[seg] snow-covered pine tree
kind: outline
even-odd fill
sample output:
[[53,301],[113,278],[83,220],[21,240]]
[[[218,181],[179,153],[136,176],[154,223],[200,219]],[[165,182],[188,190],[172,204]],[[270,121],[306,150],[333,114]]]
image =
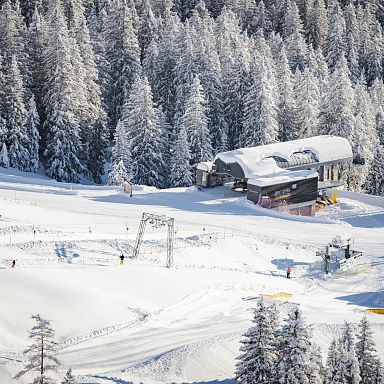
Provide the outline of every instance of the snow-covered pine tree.
[[182,127],[175,140],[172,151],[171,165],[170,180],[172,187],[187,187],[193,184],[192,168],[190,162],[191,157],[188,142],[188,138],[187,133],[185,127]]
[[278,107],[279,141],[286,141],[293,140],[298,138],[298,133],[296,121],[296,102],[294,98],[293,80],[293,76],[288,63],[288,59],[287,59],[284,46],[282,46],[276,65],[276,76],[278,87],[279,100]]
[[384,148],[381,144],[377,144],[377,145],[374,151],[373,158],[368,174],[365,184],[365,189],[367,193],[375,195],[384,196],[384,175],[383,171],[384,167]]
[[278,134],[277,109],[277,104],[278,100],[276,92],[277,88],[271,62],[265,54],[259,58],[254,58],[253,65],[251,71],[251,84],[244,100],[243,133],[240,142],[242,146],[249,147],[268,144],[277,141]]
[[339,383],[336,381],[337,373],[339,368],[340,360],[340,352],[337,340],[333,339],[328,350],[328,354],[326,364],[325,373],[326,371],[325,378],[325,383],[328,384],[334,384]]
[[176,15],[172,15],[166,24],[163,31],[158,45],[157,78],[156,85],[154,89],[154,94],[156,97],[156,101],[162,106],[163,110],[171,124],[173,124],[175,105],[175,84],[177,75],[175,75],[175,68],[181,54],[181,50],[178,49],[177,39],[181,26],[180,20]]
[[4,87],[5,101],[4,99],[5,109],[4,116],[6,121],[8,138],[7,138],[10,166],[24,171],[29,170],[28,136],[26,129],[26,121],[27,113],[24,102],[25,91],[23,82],[15,54],[8,64],[6,69],[6,73],[4,81]]
[[324,48],[324,55],[331,71],[335,68],[340,61],[345,55],[346,45],[345,37],[346,31],[346,26],[344,17],[342,11],[338,2],[335,2],[332,10],[328,9],[329,13],[328,14],[328,23],[329,27],[327,36],[325,41]]
[[254,319],[252,320],[254,324],[244,335],[244,340],[241,341],[242,345],[239,350],[243,353],[237,358],[239,361],[236,365],[235,377],[238,382],[243,384],[254,383],[269,383],[272,379],[272,370],[278,357],[275,340],[278,320],[278,315],[275,306],[269,306],[262,298],[258,303],[254,311]]
[[308,378],[309,384],[324,384],[325,374],[325,369],[323,365],[322,358],[321,350],[318,346],[314,345],[312,345],[312,350],[310,356],[309,364],[308,369]]
[[355,352],[355,348],[351,325],[345,321],[343,332],[339,340],[338,347],[339,352],[338,354],[339,360],[337,361],[335,378],[333,383],[342,384],[359,384],[361,379],[360,374],[359,364]]
[[[31,76],[30,85],[29,83],[30,92],[34,95],[38,114],[41,118],[41,122],[45,120],[42,98],[43,100],[43,72],[42,63],[43,59],[42,55],[45,44],[45,35],[44,33],[45,23],[37,7],[35,8],[28,30],[27,39],[28,43],[27,47],[29,56],[29,69]],[[45,147],[45,137],[42,137],[42,143]]]
[[162,173],[163,171],[164,181],[163,188],[168,188],[170,185],[170,181],[171,173],[170,175],[171,164],[172,150],[172,146],[175,140],[175,135],[172,127],[166,115],[161,106],[157,106],[155,109],[155,113],[157,124],[161,132],[161,140],[159,149],[162,155],[163,165]]
[[359,31],[357,23],[357,19],[354,5],[351,1],[344,9],[344,15],[346,26],[346,39],[345,44],[346,51],[345,55],[347,59],[353,83],[356,83],[360,74],[359,59],[359,49],[358,45],[359,39]]
[[355,104],[355,100],[354,91],[349,76],[349,71],[346,59],[342,57],[338,65],[334,71],[330,76],[324,93],[322,99],[320,110],[320,132],[323,134],[330,134],[340,136],[346,138],[352,143],[352,138],[355,122],[354,114]]
[[61,384],[78,384],[78,383],[75,376],[73,375],[72,370],[73,369],[69,368],[64,379]]
[[249,83],[249,70],[243,50],[238,50],[233,61],[229,67],[226,75],[223,75],[224,98],[225,112],[225,117],[228,124],[228,143],[230,149],[240,148],[240,138],[243,133],[243,125],[244,105],[243,101],[248,91]]
[[175,103],[174,107],[175,113],[173,117],[174,125],[180,124],[180,118],[183,116],[185,109],[184,109],[186,101],[190,93],[190,88],[196,75],[200,74],[201,68],[201,61],[193,43],[193,38],[192,29],[187,22],[180,34],[178,41],[180,53],[180,57],[176,66],[174,74],[175,99]]
[[124,164],[124,162],[121,158],[121,160],[112,163],[111,168],[109,171],[108,176],[108,185],[115,186],[123,186],[126,182],[130,182],[131,177],[130,176]]
[[325,39],[327,35],[328,24],[327,19],[326,6],[325,8],[324,0],[314,0],[309,12],[306,25],[306,37],[308,42],[311,43],[314,49],[322,48],[324,44]]
[[356,354],[358,361],[360,370],[360,374],[361,378],[360,384],[369,384],[374,383],[377,375],[378,369],[377,365],[381,365],[380,359],[376,356],[376,352],[375,344],[373,338],[373,333],[370,325],[366,317],[363,317],[359,325],[359,332],[357,333]]
[[365,164],[363,165],[351,166],[347,178],[348,185],[351,190],[359,191],[366,179],[373,157],[373,153],[377,140],[377,136],[375,126],[375,118],[371,100],[366,87],[365,80],[362,76],[356,85],[355,90],[355,123],[352,142],[353,155],[365,159]]
[[27,148],[29,156],[28,157],[28,164],[26,170],[34,172],[38,169],[39,163],[39,144],[40,136],[38,130],[39,125],[40,121],[33,93],[30,98],[28,108],[26,122],[26,132],[28,139],[28,144]]
[[282,327],[278,332],[278,345],[279,357],[273,369],[273,375],[274,381],[283,384],[304,384],[309,383],[309,377],[317,376],[314,371],[321,368],[311,363],[312,346],[309,331],[305,323],[299,308],[295,307],[289,312],[288,317]]
[[16,59],[23,82],[27,85],[29,84],[30,77],[28,65],[28,54],[26,48],[26,27],[21,11],[19,1],[6,0],[0,10],[0,51],[5,63],[10,63],[14,55]]
[[44,51],[44,88],[45,92],[44,103],[46,119],[43,126],[47,137],[47,145],[44,152],[47,174],[58,181],[73,182],[78,182],[80,173],[84,170],[80,160],[81,148],[78,108],[78,90],[76,78],[76,69],[73,64],[72,51],[66,22],[60,0],[51,0],[47,17],[48,23],[46,33],[47,44]]
[[60,363],[56,356],[56,348],[57,344],[54,340],[54,331],[51,326],[50,321],[42,318],[39,314],[31,316],[35,323],[35,325],[31,328],[29,337],[33,342],[23,353],[29,361],[26,365],[14,378],[18,379],[27,373],[35,374],[37,375],[32,384],[53,384],[53,380],[49,377],[51,373],[55,373],[60,365]]
[[186,131],[188,138],[191,157],[190,162],[194,172],[199,162],[212,160],[212,150],[210,134],[209,132],[205,97],[203,89],[198,76],[196,76],[190,88],[189,96],[184,107],[184,113],[180,120],[180,129],[184,129]]
[[219,58],[212,40],[208,41],[206,45],[205,53],[202,58],[203,69],[200,74],[201,83],[203,87],[207,105],[208,126],[211,136],[211,141],[214,154],[228,150],[228,126],[224,114],[223,92],[222,87],[221,70]]
[[104,30],[104,37],[106,44],[106,55],[110,65],[110,86],[108,100],[108,113],[110,125],[112,128],[116,127],[117,123],[121,116],[121,111],[125,98],[129,96],[131,87],[135,77],[141,74],[140,55],[140,48],[135,27],[135,12],[129,4],[125,1],[111,3]]
[[304,37],[303,32],[303,26],[300,17],[298,8],[295,2],[288,0],[287,3],[287,8],[283,28],[283,35],[285,38],[285,45],[286,53],[290,67],[294,71],[298,68],[302,71],[307,64],[307,48]]
[[81,106],[80,117],[80,132],[83,145],[82,158],[86,171],[86,176],[95,182],[100,183],[104,168],[108,135],[106,126],[107,118],[104,110],[102,106],[101,95],[97,68],[89,30],[85,16],[85,8],[82,0],[70,0],[66,2],[67,18],[70,35],[73,40],[73,44],[77,44],[80,56],[77,70],[78,76],[81,76],[79,90],[83,95],[84,99]]
[[122,122],[126,128],[128,136],[128,145],[132,161],[132,176],[135,184],[139,184],[163,188],[165,184],[165,177],[164,170],[165,166],[162,151],[163,142],[162,130],[158,123],[151,90],[148,80],[145,76],[143,77],[137,77],[133,83],[131,93],[124,107]]
[[378,138],[381,145],[384,145],[384,84],[382,80],[376,79],[372,85],[370,89],[370,94],[373,106],[374,113],[375,117],[375,125]]
[[140,14],[140,19],[138,33],[138,39],[141,50],[141,61],[142,63],[146,53],[147,49],[151,42],[153,40],[157,39],[159,34],[159,25],[158,21],[155,16],[149,0],[144,0],[142,6],[142,11]]
[[298,70],[295,75],[296,114],[296,122],[298,134],[298,137],[302,138],[311,137],[318,133],[319,125],[319,105],[320,93],[316,79],[307,67],[302,74]]
[[104,111],[107,111],[107,101],[110,83],[110,66],[106,56],[106,45],[104,29],[106,24],[107,14],[104,8],[97,14],[95,9],[92,8],[89,13],[87,18],[89,26],[89,31],[94,53],[94,58],[98,71],[98,83],[100,88],[101,94],[102,106]]
[[7,168],[10,166],[10,165],[7,148],[5,143],[3,143],[2,146],[0,154],[0,167]]
[[[131,178],[131,172],[132,162],[128,140],[127,128],[123,121],[119,119],[114,135],[114,144],[112,150],[112,162],[111,169],[114,168],[118,169],[122,168],[120,164],[119,168],[117,165],[122,161],[126,175],[126,181],[129,181]],[[109,177],[112,175],[109,173]]]
[[173,9],[178,15],[182,21],[184,21],[189,17],[191,16],[193,8],[195,7],[198,2],[198,0],[174,0],[173,2],[174,4]]
[[359,53],[360,63],[360,67],[364,70],[369,87],[376,78],[382,78],[383,74],[383,67],[382,58],[384,50],[384,45],[382,29],[374,14],[374,9],[371,3],[367,2],[363,11],[358,14],[358,22],[360,25],[360,32],[359,36],[360,38],[359,45],[360,49]]

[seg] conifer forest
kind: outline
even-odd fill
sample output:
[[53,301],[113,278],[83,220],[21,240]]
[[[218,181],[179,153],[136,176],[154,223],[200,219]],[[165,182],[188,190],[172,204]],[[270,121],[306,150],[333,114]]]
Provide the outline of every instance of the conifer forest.
[[196,164],[212,159],[216,153],[236,148],[254,146],[324,134],[338,135],[350,140],[355,158],[364,159],[364,164],[351,165],[342,171],[350,190],[384,195],[384,3],[380,0],[25,0],[0,0],[0,165],[34,173],[39,169],[58,181],[75,183],[86,180],[101,184],[106,173],[110,185],[119,185],[125,181],[162,188],[193,185]]

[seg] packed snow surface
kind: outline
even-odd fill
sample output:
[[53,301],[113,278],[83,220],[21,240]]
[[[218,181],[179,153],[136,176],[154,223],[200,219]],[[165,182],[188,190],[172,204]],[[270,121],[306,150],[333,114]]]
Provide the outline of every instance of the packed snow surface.
[[[23,366],[22,352],[28,344],[28,330],[32,327],[31,314],[39,313],[52,321],[59,347],[59,357],[62,362],[62,374],[70,365],[82,383],[231,383],[241,335],[251,325],[252,311],[260,294],[292,293],[291,303],[281,303],[282,318],[292,303],[299,304],[308,323],[312,325],[314,339],[325,353],[332,338],[339,335],[344,319],[356,323],[366,314],[372,323],[379,354],[384,360],[384,316],[366,312],[366,307],[384,307],[384,199],[355,193],[342,192],[340,206],[322,212],[315,218],[294,217],[283,213],[265,210],[247,203],[244,196],[224,187],[201,191],[194,188],[162,190],[136,186],[132,199],[117,188],[61,184],[39,175],[31,175],[11,170],[2,170],[0,176],[0,384],[14,383],[12,378]],[[354,236],[354,248],[364,252],[364,264],[325,277],[321,270],[321,261],[315,253],[340,233]],[[176,233],[173,268],[166,269],[166,228],[147,225],[140,256],[135,260],[131,255],[143,211],[175,218]],[[285,279],[285,270],[289,266],[293,269],[292,280]],[[118,265],[121,252],[126,255],[125,265]],[[26,376],[19,383],[29,383],[31,378]],[[15,269],[9,268],[13,259],[17,261]]]

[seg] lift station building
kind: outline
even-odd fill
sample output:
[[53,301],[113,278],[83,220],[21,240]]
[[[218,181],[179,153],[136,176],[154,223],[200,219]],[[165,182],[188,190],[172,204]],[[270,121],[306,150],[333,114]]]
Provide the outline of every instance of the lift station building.
[[235,183],[233,189],[246,192],[247,199],[265,208],[280,210],[293,214],[311,216],[315,214],[316,202],[320,195],[328,198],[338,189],[343,186],[340,169],[343,164],[352,161],[352,148],[348,141],[342,137],[327,135],[308,138],[254,147],[238,149],[217,154],[212,162],[203,162],[198,164],[196,176],[197,185],[203,187],[212,187],[222,185],[230,182]]

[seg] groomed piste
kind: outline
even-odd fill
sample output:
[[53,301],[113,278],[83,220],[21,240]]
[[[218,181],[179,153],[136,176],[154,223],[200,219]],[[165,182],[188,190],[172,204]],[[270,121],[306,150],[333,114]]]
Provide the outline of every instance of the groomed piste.
[[[366,311],[366,308],[383,308],[384,250],[384,199],[355,193],[340,192],[340,205],[323,212],[316,217],[292,216],[282,212],[270,211],[248,203],[244,197],[225,187],[201,191],[193,187],[164,190],[135,186],[132,199],[117,188],[57,183],[41,175],[32,175],[11,170],[0,172],[0,287],[1,297],[0,324],[0,383],[13,383],[12,377],[22,368],[22,352],[28,344],[28,330],[32,327],[31,314],[38,313],[51,320],[56,333],[63,374],[70,365],[81,383],[231,383],[241,336],[251,323],[252,309],[262,294],[280,300],[282,318],[292,304],[299,304],[308,323],[312,324],[314,339],[325,353],[332,338],[338,335],[345,319],[356,323],[365,315],[372,322],[375,339],[380,357],[384,359],[384,316]],[[337,234],[350,233],[355,239],[354,247],[362,251],[370,262],[370,268],[349,270],[325,276],[320,259],[315,254]],[[175,218],[174,265],[166,269],[166,229],[147,226],[138,258],[131,257],[143,211]],[[284,277],[287,266],[292,268],[291,280]],[[124,265],[118,264],[121,253],[125,255]],[[20,384],[28,383],[28,377],[21,377]],[[10,268],[13,259],[17,262],[15,268]]]

